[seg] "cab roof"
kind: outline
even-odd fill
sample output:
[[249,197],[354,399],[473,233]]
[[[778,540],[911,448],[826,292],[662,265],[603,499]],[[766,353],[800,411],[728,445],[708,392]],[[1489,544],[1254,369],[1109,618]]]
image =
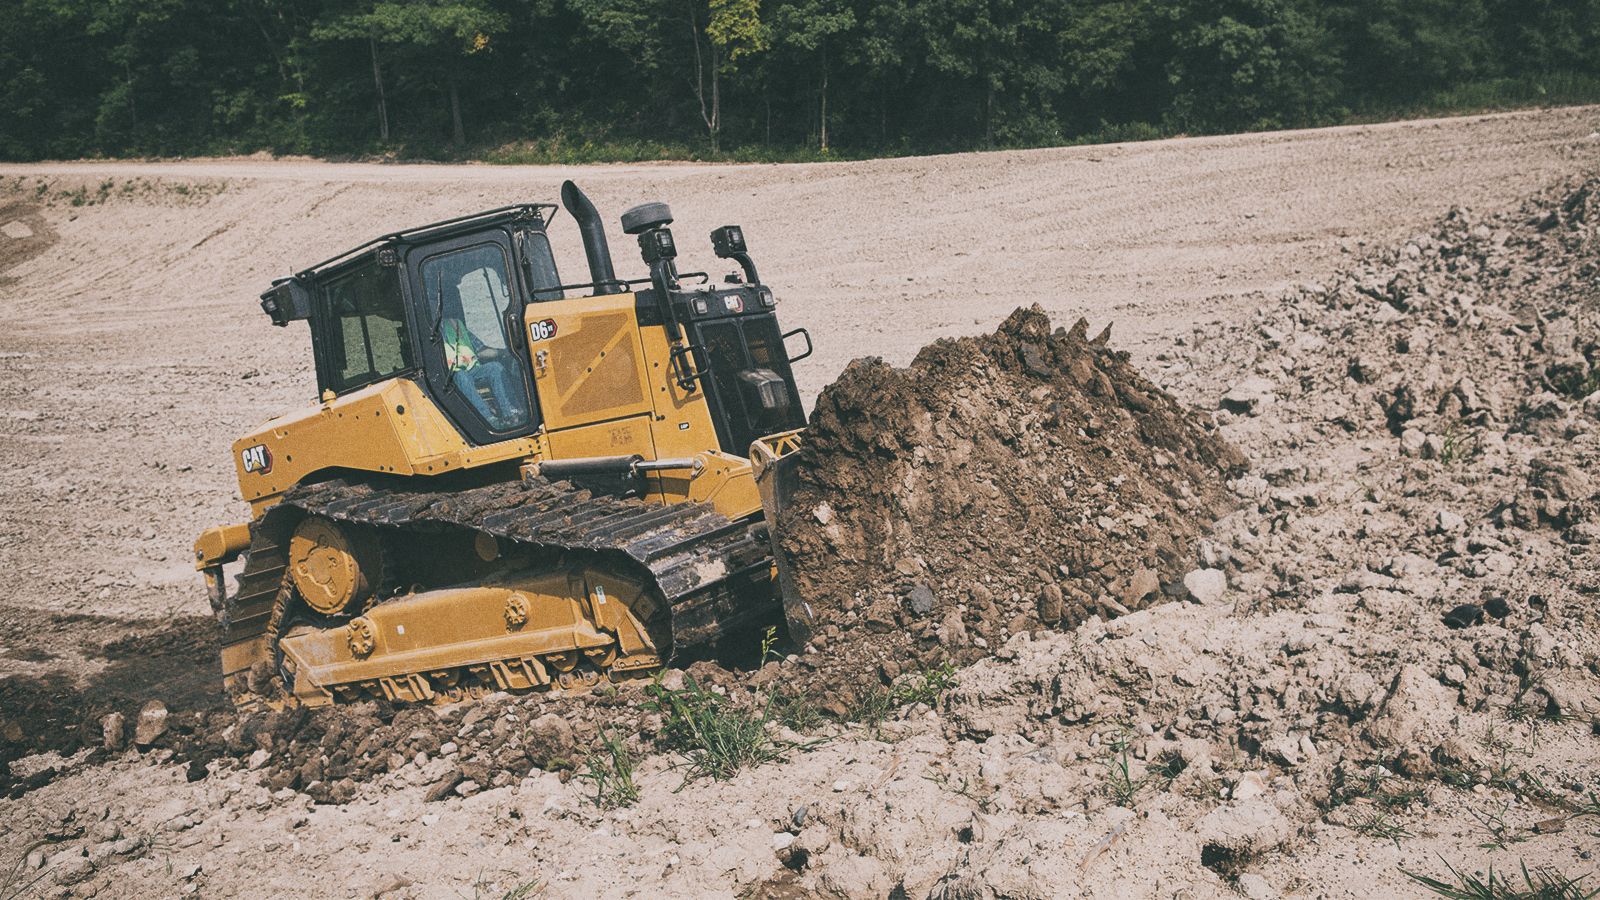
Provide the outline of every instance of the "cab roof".
[[515,222],[536,224],[541,231],[545,229],[558,207],[550,203],[524,203],[499,207],[471,214],[430,223],[381,235],[295,273],[294,278],[305,278],[318,275],[372,248],[388,244],[409,243],[421,240],[443,238],[501,224]]

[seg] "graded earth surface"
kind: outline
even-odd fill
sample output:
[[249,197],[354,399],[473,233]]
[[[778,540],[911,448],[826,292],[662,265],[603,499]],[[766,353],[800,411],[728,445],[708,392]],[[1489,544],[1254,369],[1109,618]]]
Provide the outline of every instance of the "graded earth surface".
[[[1320,130],[1061,149],[810,165],[412,166],[245,159],[0,165],[0,681],[9,799],[0,800],[0,873],[15,859],[29,890],[58,895],[581,896],[1421,896],[1414,874],[1589,873],[1600,838],[1600,524],[1600,288],[1600,109],[1575,108]],[[959,504],[930,490],[916,516],[981,514],[1051,534],[998,537],[980,575],[949,560],[966,524],[895,531],[905,493],[862,501],[888,527],[835,540],[823,533],[844,505],[807,494],[813,533],[798,555],[849,563],[830,600],[842,613],[823,641],[750,673],[709,666],[691,676],[733,702],[760,705],[798,685],[822,713],[773,724],[783,760],[692,782],[661,718],[637,691],[607,698],[601,712],[502,696],[473,708],[219,725],[202,591],[187,557],[201,527],[242,519],[228,444],[265,418],[315,400],[305,329],[271,329],[254,298],[273,279],[384,232],[504,203],[552,199],[569,176],[601,207],[621,274],[642,269],[615,216],[645,199],[671,203],[684,267],[722,273],[701,236],[720,223],[742,223],[785,326],[810,328],[818,352],[796,372],[808,405],[822,396],[831,435],[885,383],[915,394],[920,348],[953,337],[923,360],[987,354],[1018,406],[983,373],[947,378],[994,445],[1038,475],[1023,490],[993,461]],[[917,393],[929,430],[884,451],[884,472],[963,475],[962,417]],[[50,731],[90,696],[165,704],[174,725],[151,739]],[[581,772],[603,733],[621,734],[638,758],[638,803],[606,810]],[[1141,448],[1062,476],[1050,454],[1090,452],[1102,430]],[[552,229],[569,282],[583,269],[576,232],[563,214]],[[886,660],[901,632],[914,636],[915,658]],[[852,660],[849,686],[830,673],[834,653]],[[1103,554],[1064,546],[1104,532]],[[1142,425],[1151,408],[1188,431]],[[862,698],[885,689],[891,699],[868,716]],[[888,534],[893,558],[868,558]]]

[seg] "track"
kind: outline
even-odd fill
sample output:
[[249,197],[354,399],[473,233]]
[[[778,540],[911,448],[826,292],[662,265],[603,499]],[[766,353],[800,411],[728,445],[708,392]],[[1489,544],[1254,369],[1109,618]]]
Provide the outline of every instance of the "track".
[[595,556],[597,566],[617,567],[646,575],[670,610],[671,655],[682,649],[712,643],[726,633],[773,614],[779,608],[771,588],[772,562],[765,524],[759,519],[732,521],[704,503],[664,505],[604,495],[566,483],[532,479],[457,490],[425,490],[378,481],[333,479],[293,490],[264,516],[254,534],[246,566],[221,615],[224,647],[250,642],[269,632],[275,642],[293,592],[285,589],[285,545],[295,522],[310,514],[347,524],[367,526],[393,536],[409,535],[426,545],[426,538],[486,534],[496,538],[506,554],[543,562],[583,554]]

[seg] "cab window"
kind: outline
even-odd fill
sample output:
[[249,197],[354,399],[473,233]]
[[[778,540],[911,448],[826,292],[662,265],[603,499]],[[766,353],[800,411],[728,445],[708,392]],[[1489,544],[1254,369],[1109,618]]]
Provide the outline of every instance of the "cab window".
[[333,383],[330,387],[338,394],[388,378],[414,367],[411,342],[407,329],[399,282],[399,270],[395,267],[381,267],[372,259],[326,282],[325,296],[328,312],[330,353],[328,367]]
[[475,412],[496,433],[522,429],[530,423],[530,403],[524,373],[517,357],[511,351],[505,327],[512,301],[505,254],[499,244],[484,244],[429,257],[419,268],[433,341],[441,344],[451,387],[462,394]]
[[564,296],[552,251],[547,238],[543,233],[535,231],[524,231],[521,240],[521,252],[528,277],[531,300],[537,302],[561,300]]

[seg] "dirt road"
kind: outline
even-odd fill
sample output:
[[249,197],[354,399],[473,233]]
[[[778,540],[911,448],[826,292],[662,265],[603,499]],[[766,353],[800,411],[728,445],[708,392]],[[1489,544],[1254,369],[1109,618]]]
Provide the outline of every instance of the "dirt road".
[[[270,329],[254,300],[269,280],[383,231],[517,200],[553,199],[563,178],[578,178],[600,206],[624,272],[642,269],[615,219],[626,206],[651,198],[672,203],[686,268],[712,264],[701,235],[726,221],[743,223],[765,277],[779,288],[785,324],[809,326],[819,350],[798,375],[809,399],[853,357],[877,353],[898,364],[933,337],[987,331],[1017,305],[1038,302],[1057,320],[1117,321],[1119,342],[1148,362],[1178,325],[1245,314],[1243,293],[1286,285],[1336,267],[1345,246],[1406,235],[1453,204],[1503,204],[1600,157],[1600,109],[1576,108],[1385,125],[1062,149],[811,165],[639,165],[580,167],[400,166],[244,159],[145,164],[119,161],[0,166],[0,227],[0,445],[0,570],[11,574],[3,605],[139,618],[205,611],[186,553],[199,527],[241,517],[227,449],[231,439],[268,416],[310,401],[315,390],[304,331]],[[575,229],[557,221],[557,251],[570,275],[583,271]]]

